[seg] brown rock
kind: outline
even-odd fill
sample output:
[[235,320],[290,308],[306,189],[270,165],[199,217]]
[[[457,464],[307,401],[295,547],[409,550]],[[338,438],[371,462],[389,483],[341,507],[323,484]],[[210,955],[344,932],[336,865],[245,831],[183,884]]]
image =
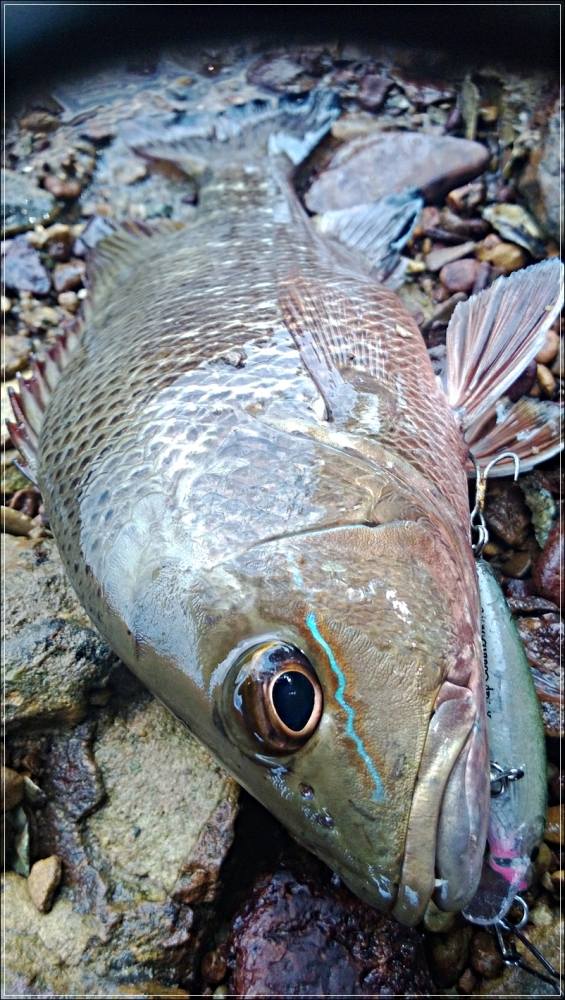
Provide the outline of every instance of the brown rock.
[[27,536],[33,527],[33,520],[25,514],[9,507],[1,506],[2,531],[12,535]]
[[534,563],[532,575],[532,580],[535,592],[553,603],[559,607],[563,605],[565,597],[563,590],[563,581],[562,572],[564,560],[564,547],[565,525],[562,518],[556,521],[550,531],[546,542],[542,551]]
[[542,364],[537,364],[536,378],[541,390],[542,395],[548,398],[552,398],[556,387],[556,380],[549,368]]
[[472,931],[469,925],[456,927],[446,935],[434,935],[430,942],[430,950],[429,954],[431,971],[433,976],[441,985],[449,987],[455,984],[463,972],[468,963]]
[[458,981],[457,985],[459,992],[465,995],[471,995],[476,987],[477,981],[471,969],[467,968]]
[[525,502],[522,491],[517,483],[505,481],[490,481],[485,504],[485,517],[488,528],[495,532],[497,536],[513,548],[521,548],[527,540],[531,517],[530,511]]
[[50,287],[50,278],[41,261],[39,255],[35,249],[31,247],[26,236],[22,235],[8,241],[5,245],[2,260],[2,278],[7,288],[17,291],[29,291],[35,295],[42,296],[48,294]]
[[357,98],[358,103],[364,108],[373,112],[377,110],[382,106],[389,91],[393,85],[393,80],[387,76],[374,73],[367,73],[361,81]]
[[225,978],[227,971],[227,962],[226,957],[222,949],[216,949],[205,954],[202,960],[201,967],[203,978],[208,982],[212,984],[218,984]]
[[72,291],[66,291],[58,295],[57,301],[60,306],[69,312],[74,314],[79,307],[80,301],[76,293]]
[[416,931],[404,927],[361,902],[344,889],[334,888],[329,876],[321,875],[320,880],[285,870],[260,880],[233,924],[231,943],[234,966],[229,990],[241,996],[320,995],[426,995],[433,987],[426,968],[421,937]]
[[483,203],[485,195],[485,187],[483,181],[475,181],[461,187],[454,189],[448,193],[446,198],[447,204],[452,211],[460,215],[470,215]]
[[558,353],[561,339],[556,331],[552,329],[550,329],[547,334],[545,344],[536,357],[535,361],[541,364],[548,365],[555,359]]
[[481,265],[476,259],[462,259],[464,260],[453,261],[442,268],[439,276],[442,283],[449,292],[464,292],[468,293],[473,290]]
[[550,806],[547,811],[547,818],[544,839],[550,843],[562,845],[564,841],[565,815],[565,805],[559,805],[557,806]]
[[463,180],[482,172],[488,161],[488,152],[481,144],[446,136],[433,136],[418,132],[390,131],[357,139],[343,145],[333,156],[328,167],[313,183],[306,196],[306,204],[312,212],[321,212],[371,202],[391,193],[415,186],[421,189],[426,200],[434,200]]
[[558,737],[563,735],[563,710],[561,688],[561,650],[563,639],[563,626],[559,614],[550,612],[536,617],[519,617],[516,622],[531,667],[536,691],[540,700],[545,731],[548,736]]
[[28,361],[29,355],[31,351],[31,341],[25,336],[18,334],[2,334],[2,348],[1,352],[2,362],[1,370],[3,380],[11,379],[19,371],[24,369]]
[[44,188],[48,191],[55,197],[64,200],[72,200],[78,198],[82,189],[80,181],[75,178],[61,178],[54,175],[48,175],[44,181]]
[[67,263],[57,264],[54,269],[53,276],[53,284],[56,292],[60,293],[75,290],[83,284],[86,266],[83,260],[72,260]]
[[51,909],[55,893],[60,883],[62,875],[62,867],[60,858],[55,855],[38,861],[32,866],[27,882],[29,894],[35,906],[41,913],[47,913]]
[[476,246],[474,242],[468,241],[452,247],[444,247],[435,249],[428,253],[425,259],[426,266],[429,271],[439,271],[448,264],[472,254]]
[[482,930],[477,930],[473,936],[471,944],[471,965],[475,972],[479,975],[486,978],[493,978],[501,973],[504,965],[502,957],[497,947],[496,941],[492,934]]
[[2,791],[4,806],[6,810],[14,809],[21,802],[24,792],[24,777],[12,769],[2,766]]
[[275,51],[262,56],[251,65],[247,72],[247,78],[249,82],[279,93],[300,94],[311,90],[314,84],[314,79],[306,73],[299,61],[291,55],[282,51]]
[[536,362],[532,361],[509,388],[507,394],[511,401],[515,402],[523,396],[529,393],[536,380],[537,368]]
[[477,248],[477,256],[481,261],[486,261],[495,267],[500,268],[503,273],[507,274],[525,266],[527,259],[527,255],[523,249],[517,245],[505,242],[501,242],[493,246],[485,246],[485,243]]

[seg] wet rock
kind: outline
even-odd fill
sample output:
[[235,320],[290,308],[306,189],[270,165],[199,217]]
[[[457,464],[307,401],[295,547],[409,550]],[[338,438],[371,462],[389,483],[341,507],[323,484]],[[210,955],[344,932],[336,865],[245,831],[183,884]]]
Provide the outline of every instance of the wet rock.
[[478,930],[473,936],[471,943],[470,955],[471,965],[474,971],[479,975],[486,978],[493,978],[500,974],[504,964],[495,939],[492,934],[482,930]]
[[5,283],[6,287],[15,291],[29,291],[35,295],[42,296],[48,294],[51,285],[49,276],[41,261],[38,252],[30,246],[26,236],[19,236],[5,244],[2,260],[2,279]]
[[304,71],[303,67],[298,60],[289,55],[282,52],[268,54],[257,59],[249,68],[247,72],[247,80],[251,83],[279,93],[300,94],[311,90],[314,84],[314,79]]
[[1,523],[2,531],[11,535],[22,536],[28,536],[33,526],[32,519],[25,514],[9,507],[2,506],[1,511]]
[[533,256],[539,258],[545,256],[545,249],[542,239],[543,235],[535,220],[522,206],[515,204],[503,204],[488,205],[482,211],[482,215],[503,238],[526,249]]
[[56,292],[59,293],[75,290],[83,285],[86,267],[84,261],[80,260],[72,260],[67,263],[57,264],[54,269],[53,276],[53,285]]
[[29,112],[22,116],[19,120],[19,124],[21,128],[28,131],[44,133],[54,131],[59,125],[59,120],[56,116],[45,110],[36,109]]
[[62,262],[67,261],[71,254],[72,247],[74,240],[74,235],[71,226],[60,223],[57,223],[47,228],[37,227],[28,237],[30,243],[37,249],[45,249],[53,261]]
[[410,102],[417,106],[424,106],[452,100],[455,96],[453,88],[448,83],[442,83],[436,79],[432,80],[423,78],[409,78],[397,72],[392,74],[394,80],[403,91]]
[[535,360],[540,364],[549,365],[556,357],[558,353],[561,339],[556,331],[552,329],[547,332],[546,340],[542,348],[538,353]]
[[474,242],[469,241],[452,247],[445,247],[434,249],[426,255],[425,261],[427,269],[432,272],[439,271],[448,264],[461,259],[473,253],[475,246]]
[[562,606],[564,600],[562,572],[564,560],[564,547],[565,525],[559,518],[554,524],[549,533],[543,549],[533,564],[532,579],[535,592],[558,606]]
[[537,470],[527,476],[521,477],[519,483],[527,505],[531,512],[532,518],[532,523],[538,545],[542,550],[546,543],[557,513],[557,506],[551,490],[544,485],[543,474]]
[[234,922],[231,941],[232,971],[230,990],[241,996],[274,995],[370,995],[397,994],[426,995],[432,986],[426,967],[420,937],[415,931],[405,928],[362,903],[344,890],[331,887],[329,876],[325,884],[288,871],[278,871],[273,875],[259,881],[253,893]]
[[17,334],[12,334],[8,335],[2,334],[2,348],[1,352],[2,360],[1,371],[3,380],[13,378],[16,373],[24,369],[28,361],[29,355],[31,351],[31,342],[27,337]]
[[485,517],[488,527],[501,539],[513,548],[521,548],[527,540],[530,521],[530,514],[519,485],[512,482],[490,481],[487,493],[485,508]]
[[529,393],[536,380],[537,370],[537,364],[533,360],[509,388],[506,393],[511,401],[515,402],[523,396]]
[[72,314],[76,312],[80,304],[80,301],[77,295],[74,291],[65,291],[58,295],[57,301],[60,306]]
[[430,963],[430,968],[434,979],[444,986],[448,987],[455,984],[468,964],[472,929],[470,925],[456,926],[446,934],[439,934],[428,940],[428,952]]
[[[501,976],[495,979],[484,980],[481,985],[481,995],[499,997],[555,996],[555,991],[551,985],[545,983],[525,970],[515,966],[506,966]],[[558,911],[554,911],[553,923],[548,927],[544,926],[539,927],[529,924],[526,929],[526,935],[532,943],[556,969],[560,969],[562,943],[564,927],[563,918],[559,916]],[[529,964],[531,957],[519,943],[518,950]]]
[[225,978],[227,971],[227,959],[223,950],[218,948],[205,954],[201,964],[201,970],[203,978],[208,982],[215,985],[221,982]]
[[463,292],[470,293],[473,289],[475,285],[481,265],[476,259],[464,259],[462,260],[454,261],[443,266],[439,274],[440,280],[445,288],[451,293],[458,292]]
[[538,617],[519,617],[516,622],[531,667],[536,691],[540,700],[546,736],[563,736],[563,709],[561,687],[561,652],[563,640],[563,626],[558,613],[549,612]]
[[39,912],[46,913],[51,910],[55,894],[62,878],[62,867],[60,858],[55,855],[38,861],[32,866],[27,882],[30,898]]
[[82,189],[81,183],[77,178],[61,177],[54,175],[47,175],[44,181],[44,186],[55,198],[65,200],[73,200],[79,197]]
[[536,378],[540,388],[542,397],[543,396],[550,399],[553,397],[556,387],[556,380],[553,374],[547,366],[541,364],[537,364],[536,374]]
[[561,207],[562,176],[561,155],[561,123],[562,111],[559,97],[557,97],[547,121],[542,142],[537,141],[529,153],[529,159],[525,168],[518,181],[519,189],[526,200],[533,214],[552,238],[559,240],[562,214]]
[[33,179],[27,174],[12,170],[2,170],[2,184],[4,204],[4,221],[5,235],[10,236],[31,228],[38,224],[47,222],[55,212],[55,201],[49,193],[39,188]]
[[544,839],[550,843],[562,845],[565,838],[565,805],[559,805],[557,806],[550,806],[547,811],[547,818]]
[[388,93],[393,85],[393,81],[389,76],[373,73],[367,73],[363,77],[360,83],[357,99],[358,103],[364,108],[373,112],[379,109],[383,104]]
[[18,806],[22,799],[24,794],[24,777],[12,769],[2,766],[2,791],[3,803],[5,810],[10,810]]
[[507,274],[525,266],[527,262],[527,256],[522,248],[514,244],[506,242],[500,242],[494,245],[486,245],[486,243],[478,247],[476,253],[479,260],[488,262],[494,267],[499,268],[503,273]]
[[464,995],[471,995],[475,989],[477,982],[477,980],[470,968],[467,968],[457,982],[457,986],[460,993]]
[[421,189],[427,200],[434,200],[461,181],[476,175],[484,169],[488,160],[488,151],[479,144],[444,136],[435,136],[412,132],[392,131],[354,140],[345,144],[333,155],[328,167],[312,185],[306,195],[305,202],[312,212],[321,212],[371,202],[391,193],[413,186]]
[[488,233],[488,223],[481,219],[473,217],[472,218],[462,217],[452,212],[447,208],[443,208],[440,214],[439,225],[446,231],[458,237],[462,240],[471,239],[476,240],[485,237]]

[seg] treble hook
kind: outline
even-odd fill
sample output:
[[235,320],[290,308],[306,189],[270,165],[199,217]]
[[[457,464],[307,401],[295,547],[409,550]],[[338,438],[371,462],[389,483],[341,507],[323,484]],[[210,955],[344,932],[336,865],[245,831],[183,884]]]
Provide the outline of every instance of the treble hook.
[[520,459],[516,453],[508,451],[495,456],[482,471],[479,464],[475,459],[476,481],[475,504],[470,516],[471,529],[476,531],[478,536],[477,540],[472,547],[476,557],[480,556],[489,538],[488,529],[484,517],[484,510],[488,476],[492,468],[502,460],[508,458],[514,459],[514,482],[518,479],[520,467]]
[[[521,968],[552,987],[557,995],[562,995],[559,975],[557,971],[538,949],[522,932],[522,928],[528,923],[529,909],[527,904],[521,896],[517,895],[512,902],[522,905],[522,915],[516,923],[510,922],[506,917],[498,919],[494,924],[498,945],[503,961],[507,965]],[[505,934],[510,937],[515,936],[520,942],[540,964],[545,971],[545,973],[529,964],[517,949],[513,940],[508,944],[504,939]]]

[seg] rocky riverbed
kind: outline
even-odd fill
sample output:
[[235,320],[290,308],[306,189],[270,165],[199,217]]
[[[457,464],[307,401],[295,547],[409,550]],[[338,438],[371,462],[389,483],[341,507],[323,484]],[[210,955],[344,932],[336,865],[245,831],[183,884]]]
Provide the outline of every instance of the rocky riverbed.
[[[242,792],[184,727],[144,691],[96,634],[66,581],[39,492],[21,475],[2,424],[2,467],[6,755],[4,763],[6,853],[3,886],[5,995],[282,995],[541,995],[552,990],[523,971],[504,967],[492,936],[451,915],[429,913],[423,926],[410,932],[356,900],[322,865],[295,845],[274,819]],[[69,81],[30,100],[8,123],[4,188],[2,399],[29,365],[31,353],[74,324],[88,293],[85,261],[116,222],[170,218],[188,223],[198,208],[198,182],[164,161],[133,154],[123,130],[134,119],[165,130],[194,109],[219,111],[236,103],[330,87],[338,94],[343,112],[295,182],[313,216],[411,186],[422,187],[427,201],[404,257],[401,295],[419,323],[438,372],[445,357],[445,330],[456,304],[503,275],[557,253],[559,228],[559,96],[556,81],[546,74],[516,75],[499,66],[453,66],[442,53],[372,50],[336,44],[268,50],[255,46],[195,53],[179,49],[145,65],[119,66],[86,80]],[[485,553],[498,569],[527,651],[543,714],[549,758],[547,831],[536,860],[527,934],[553,964],[559,962],[559,899],[563,882],[561,782],[558,749],[563,727],[559,656],[563,628],[559,613],[562,546],[559,463],[554,459],[515,483],[499,479],[489,487],[486,515],[491,537]],[[559,400],[563,382],[563,341],[555,325],[539,355],[510,390],[510,396]]]

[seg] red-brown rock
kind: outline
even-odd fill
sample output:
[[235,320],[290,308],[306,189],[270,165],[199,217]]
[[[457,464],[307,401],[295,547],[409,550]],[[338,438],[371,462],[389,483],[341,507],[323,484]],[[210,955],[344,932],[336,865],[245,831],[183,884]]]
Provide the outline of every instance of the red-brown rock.
[[564,518],[555,522],[549,534],[543,550],[533,565],[532,580],[535,593],[540,595],[558,606],[562,606],[564,597],[563,588],[564,539],[565,529]]
[[481,265],[476,259],[461,259],[463,260],[454,261],[444,266],[441,270],[439,276],[444,287],[450,292],[471,292],[474,287],[478,274],[479,269]]

